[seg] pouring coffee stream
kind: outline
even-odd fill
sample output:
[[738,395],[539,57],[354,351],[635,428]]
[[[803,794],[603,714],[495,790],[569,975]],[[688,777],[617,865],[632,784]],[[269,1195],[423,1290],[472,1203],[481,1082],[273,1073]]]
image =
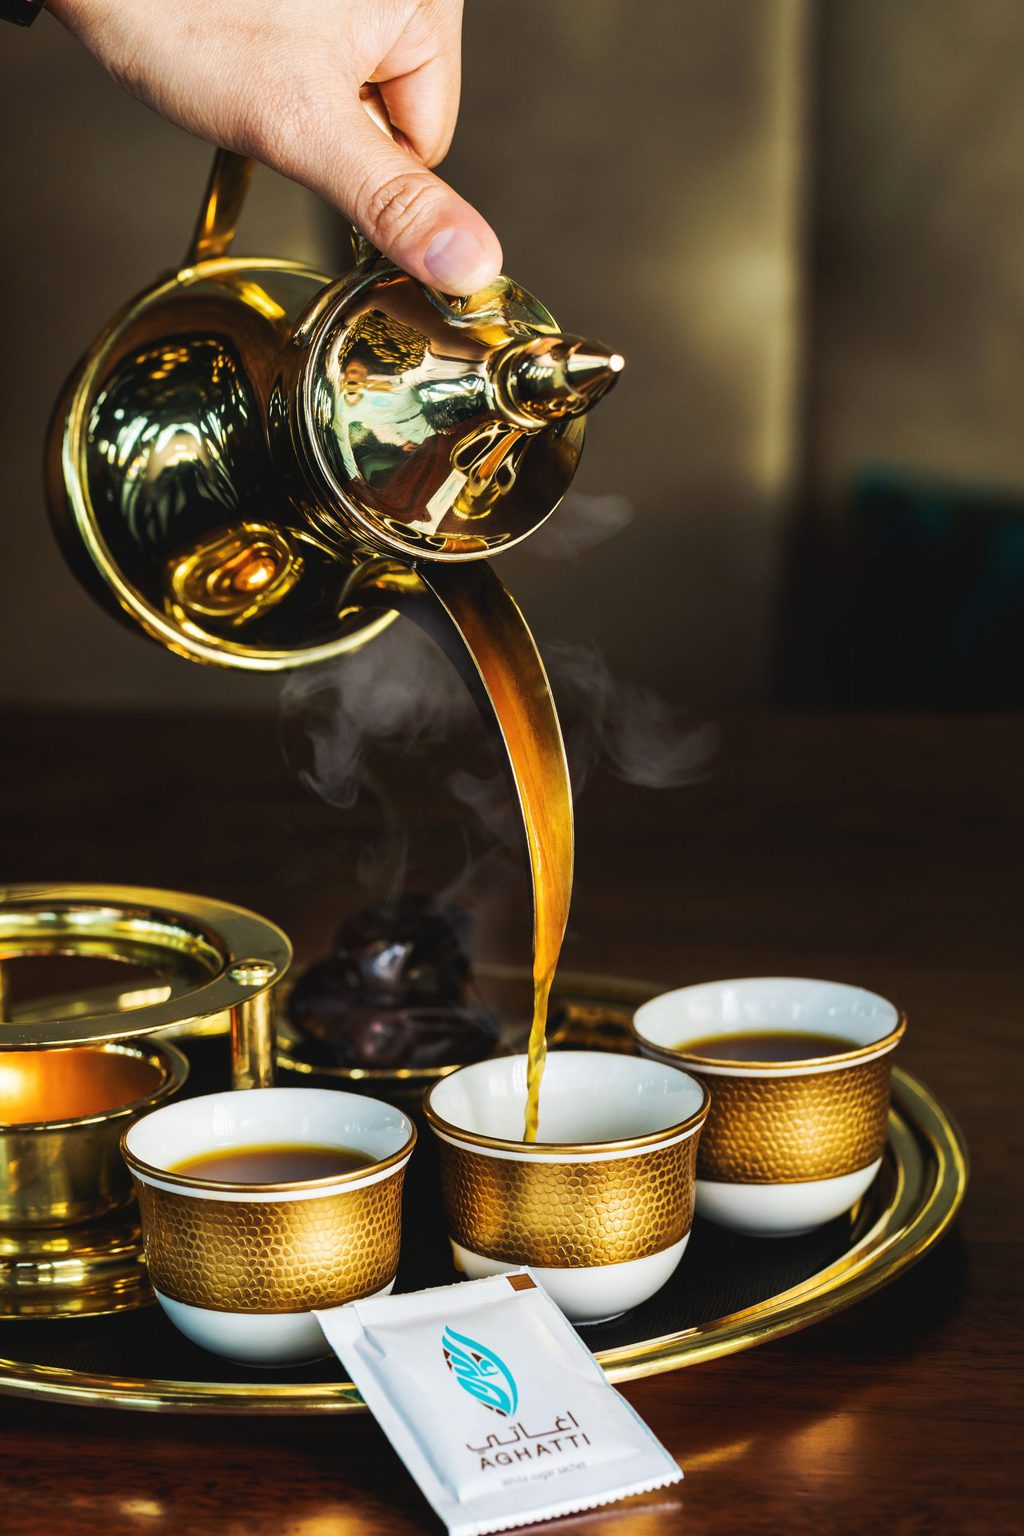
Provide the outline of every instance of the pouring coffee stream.
[[[354,237],[352,270],[336,280],[296,262],[229,255],[252,166],[239,156],[218,151],[186,264],[139,295],[109,324],[76,368],[56,409],[48,449],[49,501],[58,536],[73,570],[105,607],[181,656],[218,665],[270,672],[320,662],[355,651],[401,613],[428,630],[465,678],[511,775],[523,819],[534,897],[534,1010],[526,1139],[535,1137],[547,999],[565,928],[572,878],[572,803],[561,731],[544,667],[524,617],[485,559],[525,539],[552,513],[571,481],[582,449],[586,413],[616,381],[623,359],[597,344],[560,333],[545,306],[506,276],[468,299],[451,299],[420,284]],[[267,1030],[244,1050],[247,1080],[269,1081]]]
[[539,651],[517,605],[490,568],[478,563],[455,571],[436,567],[418,571],[384,560],[367,562],[350,582],[350,595],[368,609],[378,605],[409,617],[426,631],[452,661],[498,741],[512,780],[525,831],[533,897],[533,1015],[528,1048],[528,1078],[524,1141],[536,1140],[540,1082],[544,1065],[547,1004],[568,917],[573,875],[573,805],[562,733]]

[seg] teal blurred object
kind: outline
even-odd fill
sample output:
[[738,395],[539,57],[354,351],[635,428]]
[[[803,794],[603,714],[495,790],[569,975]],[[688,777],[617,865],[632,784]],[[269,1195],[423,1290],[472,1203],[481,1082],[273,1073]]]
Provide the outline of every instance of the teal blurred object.
[[943,485],[899,469],[867,471],[854,486],[838,531],[827,538],[804,532],[792,557],[781,691],[784,702],[801,707],[940,712],[1017,710],[1024,706],[1024,500],[972,485]]

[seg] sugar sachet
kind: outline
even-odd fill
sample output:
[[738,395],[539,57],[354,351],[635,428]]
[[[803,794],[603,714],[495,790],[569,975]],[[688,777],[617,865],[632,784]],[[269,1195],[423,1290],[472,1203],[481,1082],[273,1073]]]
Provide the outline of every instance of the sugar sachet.
[[453,1536],[476,1536],[585,1510],[679,1481],[682,1470],[607,1378],[578,1334],[526,1268],[510,1273],[409,1294],[372,1298],[317,1313],[324,1333],[390,1441]]

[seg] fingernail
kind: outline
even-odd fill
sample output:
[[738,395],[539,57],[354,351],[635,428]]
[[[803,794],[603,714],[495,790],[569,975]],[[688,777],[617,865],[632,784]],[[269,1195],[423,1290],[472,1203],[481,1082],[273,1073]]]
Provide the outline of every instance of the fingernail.
[[437,284],[442,290],[465,294],[473,290],[483,255],[482,243],[470,231],[460,228],[449,228],[436,235],[424,254],[425,264]]

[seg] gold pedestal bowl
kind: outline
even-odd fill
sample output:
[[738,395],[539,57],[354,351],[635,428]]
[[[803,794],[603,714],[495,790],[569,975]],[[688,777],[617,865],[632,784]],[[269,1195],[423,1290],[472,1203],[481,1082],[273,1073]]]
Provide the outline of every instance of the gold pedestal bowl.
[[[186,1058],[160,1034],[216,1025],[230,1029],[234,1086],[268,1086],[273,1080],[272,986],[289,969],[290,943],[279,928],[243,908],[179,893],[123,886],[22,884],[0,888],[0,1317],[81,1315],[121,1310],[148,1299],[137,1213],[117,1143],[127,1124],[180,1092],[189,1071]],[[85,987],[27,1001],[18,997],[19,962],[59,959],[135,968],[132,985]]]

